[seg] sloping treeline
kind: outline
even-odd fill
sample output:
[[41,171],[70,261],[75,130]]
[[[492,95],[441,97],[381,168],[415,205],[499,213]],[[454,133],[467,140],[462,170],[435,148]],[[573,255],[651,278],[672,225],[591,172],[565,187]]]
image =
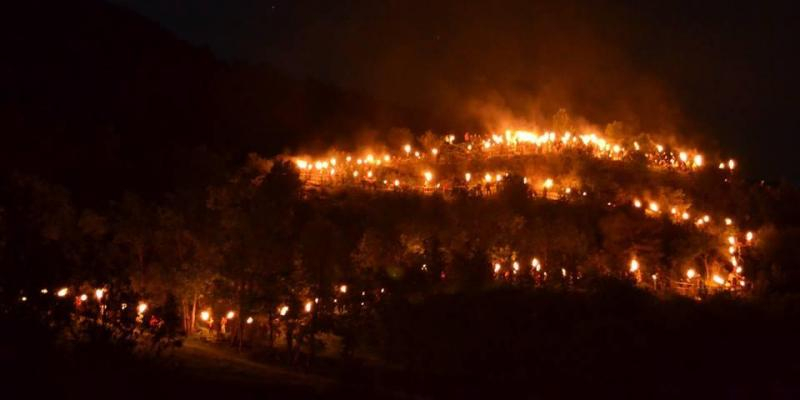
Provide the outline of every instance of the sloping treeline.
[[[46,288],[84,284],[127,288],[158,304],[169,292],[180,299],[189,329],[198,307],[215,306],[236,309],[240,315],[273,314],[279,305],[288,304],[293,312],[300,312],[307,301],[330,302],[340,285],[348,285],[353,292],[385,290],[395,296],[423,296],[485,288],[498,284],[568,286],[589,275],[611,275],[624,278],[632,255],[638,257],[645,277],[657,273],[663,280],[680,280],[689,265],[704,273],[704,262],[717,256],[714,236],[691,226],[671,223],[668,218],[651,218],[627,205],[609,207],[590,200],[574,202],[547,200],[533,196],[520,177],[509,176],[492,197],[476,196],[468,192],[427,195],[409,192],[377,192],[367,189],[315,192],[304,189],[292,164],[253,157],[224,184],[209,187],[206,199],[169,194],[160,202],[148,202],[130,193],[100,210],[75,208],[66,189],[31,176],[17,174],[4,178],[0,200],[0,261],[3,265],[0,281],[6,296],[12,297]],[[793,202],[798,193],[790,187],[770,188],[740,182],[716,191],[711,189],[704,195],[710,204],[724,204],[730,196],[753,206],[741,217],[767,227],[758,232],[758,245],[744,254],[745,275],[761,293],[797,287],[795,252],[790,244],[797,233]],[[533,272],[532,258],[541,262],[542,270]],[[494,263],[504,266],[500,274],[493,272]],[[510,269],[513,261],[520,265],[518,272]]]

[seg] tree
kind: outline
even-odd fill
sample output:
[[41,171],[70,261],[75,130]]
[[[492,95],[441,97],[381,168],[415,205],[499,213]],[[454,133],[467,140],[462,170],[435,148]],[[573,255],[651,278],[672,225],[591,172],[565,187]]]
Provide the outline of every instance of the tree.
[[0,259],[3,264],[0,273],[0,281],[18,288],[35,288],[66,280],[76,269],[78,259],[75,245],[78,234],[76,227],[76,213],[66,189],[33,176],[15,174],[2,182],[0,189],[0,197],[2,212],[4,254]]
[[147,292],[149,281],[148,258],[152,249],[153,233],[155,222],[152,208],[144,203],[138,196],[126,192],[121,202],[115,206],[114,243],[119,244],[127,254],[131,264],[131,276],[134,289],[140,292]]
[[[207,292],[214,279],[218,277],[217,270],[222,262],[219,247],[214,238],[212,221],[200,214],[204,211],[187,207],[183,211],[173,207],[158,207],[158,225],[154,235],[156,248],[161,268],[162,292],[166,294],[171,293],[178,293],[183,317],[183,329],[189,333],[194,332],[196,324],[196,316],[199,298]],[[192,225],[187,222],[186,213],[192,213],[190,220],[195,221]]]
[[[298,242],[301,184],[293,165],[288,162],[264,163],[262,159],[252,156],[249,161],[227,184],[211,189],[208,207],[219,214],[225,262],[220,274],[232,285],[238,307],[239,315],[246,315],[257,306],[271,313],[277,306],[282,294],[286,294],[287,286],[280,283],[292,274],[295,265],[296,247]],[[244,330],[244,321],[239,317],[239,333]],[[238,339],[240,348],[243,340],[241,334]]]

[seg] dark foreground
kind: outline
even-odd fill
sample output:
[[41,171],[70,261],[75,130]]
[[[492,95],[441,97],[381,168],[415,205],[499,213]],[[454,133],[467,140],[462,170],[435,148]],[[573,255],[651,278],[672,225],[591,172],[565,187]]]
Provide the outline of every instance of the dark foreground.
[[699,303],[685,298],[660,299],[636,290],[614,287],[584,293],[495,291],[460,296],[442,295],[417,304],[388,304],[379,317],[380,324],[369,328],[373,343],[362,343],[383,361],[320,359],[311,365],[290,366],[247,349],[242,354],[225,344],[209,344],[193,338],[159,356],[136,354],[129,349],[100,339],[78,343],[66,341],[30,315],[7,308],[2,316],[0,351],[1,372],[7,393],[18,393],[22,398],[324,398],[485,398],[489,396],[532,398],[799,398],[800,384],[795,378],[800,371],[800,300],[793,295],[758,299],[711,298]]

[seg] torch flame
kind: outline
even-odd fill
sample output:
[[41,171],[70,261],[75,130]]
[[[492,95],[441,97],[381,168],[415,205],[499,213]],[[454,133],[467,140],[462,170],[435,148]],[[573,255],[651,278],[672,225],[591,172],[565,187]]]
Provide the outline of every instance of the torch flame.
[[638,261],[635,258],[631,260],[630,265],[630,269],[629,267],[630,272],[636,272],[639,268],[640,266]]
[[541,265],[538,259],[534,257],[532,260],[531,264],[534,269],[538,272],[541,271]]

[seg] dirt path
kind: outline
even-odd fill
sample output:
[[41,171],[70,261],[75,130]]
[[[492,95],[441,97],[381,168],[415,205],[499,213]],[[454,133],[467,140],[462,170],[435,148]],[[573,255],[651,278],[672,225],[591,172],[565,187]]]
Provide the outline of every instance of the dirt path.
[[284,367],[261,363],[250,359],[234,350],[221,347],[194,339],[184,341],[182,348],[174,350],[171,356],[176,363],[179,371],[198,382],[217,382],[254,395],[257,399],[263,394],[273,394],[280,393],[282,398],[410,398],[407,396],[396,392],[374,387],[368,388],[342,384],[334,379],[320,375],[297,372]]
[[320,393],[332,390],[337,385],[334,380],[324,377],[296,372],[286,368],[264,364],[250,360],[232,350],[223,349],[201,341],[191,339],[184,342],[183,346],[173,354],[181,369],[194,375],[216,380],[237,381],[244,383],[268,386],[297,386]]

